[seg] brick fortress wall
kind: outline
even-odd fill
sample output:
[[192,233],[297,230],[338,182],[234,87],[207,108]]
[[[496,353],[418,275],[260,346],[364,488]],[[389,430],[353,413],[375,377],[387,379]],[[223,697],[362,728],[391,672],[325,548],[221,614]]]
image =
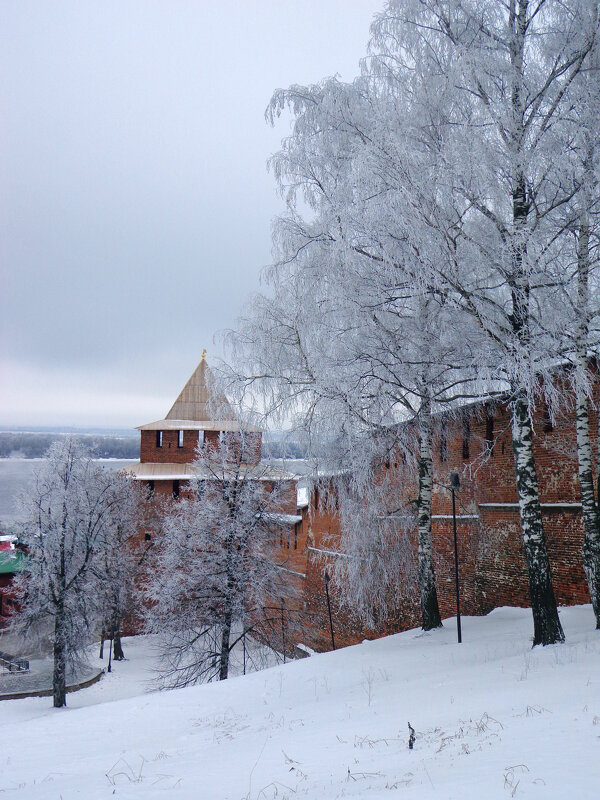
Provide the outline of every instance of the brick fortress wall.
[[[461,612],[468,615],[485,614],[499,606],[529,607],[529,589],[521,536],[511,436],[510,413],[506,403],[467,407],[457,419],[440,419],[434,440],[434,486],[432,530],[437,592],[443,619],[455,615],[454,553],[451,496],[449,489],[451,471],[460,474],[461,488],[457,493],[457,534],[459,557]],[[574,413],[563,410],[552,425],[545,407],[539,406],[534,417],[535,442],[534,447],[542,508],[542,516],[557,603],[564,605],[590,602],[581,558],[584,534],[578,485]],[[339,535],[339,523],[334,513],[319,507],[318,498],[312,496],[310,510],[306,511],[303,563],[296,556],[297,570],[304,575],[301,605],[304,612],[303,642],[318,651],[331,649],[331,637],[325,596],[324,573],[334,558]],[[332,583],[330,587],[336,647],[420,625],[419,597],[396,610],[373,629],[367,629],[336,600],[340,589]],[[399,485],[398,490],[407,502],[416,498],[416,486]],[[597,418],[592,410],[591,428],[595,429]],[[416,542],[412,543],[416,560]]]
[[[452,471],[460,475],[461,487],[457,495],[457,528],[461,589],[461,612],[470,615],[484,614],[501,605],[528,607],[529,591],[521,538],[513,459],[509,408],[503,402],[467,407],[454,419],[438,418],[434,441],[434,485],[432,529],[437,591],[443,619],[455,615],[454,558],[451,497],[448,488]],[[325,508],[314,490],[308,507],[301,510],[301,521],[281,529],[275,557],[282,570],[281,594],[271,601],[269,612],[276,626],[282,598],[286,646],[301,642],[318,651],[331,649],[331,636],[325,590],[324,573],[331,570],[340,548],[340,525],[334,509]],[[577,474],[574,414],[566,409],[551,425],[547,411],[541,404],[536,410],[534,420],[535,437],[534,446],[544,524],[557,603],[566,604],[590,602],[581,561],[583,531]],[[329,586],[336,647],[420,625],[418,594],[414,593],[369,630],[339,602],[341,589],[333,579]],[[141,463],[190,463],[194,460],[199,431],[184,430],[182,448],[178,447],[178,431],[163,430],[162,447],[157,447],[156,430],[141,431]],[[407,469],[392,463],[388,468],[397,474],[397,495],[406,502],[415,501],[417,489],[413,471],[407,479]],[[173,493],[173,480],[154,481],[155,500],[167,500]],[[219,431],[205,431],[205,447],[218,444]],[[297,513],[291,492],[285,503],[285,513]],[[261,434],[255,435],[253,455],[259,463]],[[598,419],[592,411],[591,426],[594,430]],[[412,540],[413,556],[416,561],[416,540]]]

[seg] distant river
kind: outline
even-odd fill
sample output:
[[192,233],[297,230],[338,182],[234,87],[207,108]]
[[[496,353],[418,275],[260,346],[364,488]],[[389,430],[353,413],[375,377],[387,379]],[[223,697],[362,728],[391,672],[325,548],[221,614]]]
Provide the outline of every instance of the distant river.
[[[0,458],[0,526],[6,526],[18,520],[16,500],[20,492],[27,489],[31,482],[35,469],[41,465],[43,459]],[[137,462],[137,459],[124,460],[116,459],[100,459],[96,462],[105,468],[113,470]]]
[[[42,464],[42,459],[6,458],[0,458],[0,531],[4,532],[4,528],[19,520],[16,501],[20,492],[27,489],[32,480],[34,470]],[[306,474],[309,470],[308,462],[298,459],[283,460],[279,459],[270,459],[269,463],[274,467],[300,475]],[[118,459],[99,459],[95,461],[107,469],[117,469],[130,464],[137,463],[137,459],[122,460]]]

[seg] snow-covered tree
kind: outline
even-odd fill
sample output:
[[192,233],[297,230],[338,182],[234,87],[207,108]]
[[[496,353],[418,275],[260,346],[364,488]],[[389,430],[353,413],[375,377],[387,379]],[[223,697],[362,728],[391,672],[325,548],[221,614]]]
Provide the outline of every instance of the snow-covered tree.
[[66,706],[66,678],[68,665],[74,666],[84,658],[84,651],[95,635],[98,621],[102,616],[105,593],[104,572],[106,547],[109,542],[114,542],[113,534],[122,521],[121,510],[131,506],[131,485],[121,477],[97,466],[75,439],[68,438],[52,445],[45,460],[35,475],[32,487],[23,497],[22,506],[24,520],[20,527],[20,538],[27,552],[27,570],[21,574],[19,581],[22,608],[15,622],[26,635],[44,637],[52,626],[53,656],[53,702],[55,707]]
[[101,659],[105,639],[110,639],[114,659],[118,661],[125,658],[121,638],[121,629],[126,616],[135,612],[135,607],[140,601],[141,597],[137,582],[142,573],[145,560],[150,546],[149,542],[139,540],[139,532],[142,519],[145,529],[149,522],[142,493],[139,486],[121,473],[116,473],[112,476],[114,489],[121,497],[118,513],[109,519],[105,526],[95,571],[100,579],[101,628]]
[[416,498],[418,489],[417,471],[418,453],[404,447],[405,437],[395,435],[394,427],[377,435],[366,431],[355,441],[343,433],[330,446],[333,451],[333,461],[347,465],[345,471],[324,475],[316,482],[320,503],[338,516],[342,535],[331,540],[323,539],[323,546],[339,553],[341,557],[327,559],[327,570],[334,579],[336,602],[356,615],[368,626],[375,627],[386,623],[393,624],[401,615],[400,609],[417,608],[422,597],[419,587],[419,570],[424,560],[418,557],[418,546],[422,540],[418,528],[418,503],[406,502],[413,492]]
[[419,514],[421,595],[426,627],[427,600],[433,601],[430,522],[431,468],[431,414],[470,395],[483,398],[501,393],[510,401],[522,535],[529,576],[535,645],[564,639],[556,608],[542,523],[533,447],[533,413],[544,387],[552,385],[553,370],[570,321],[564,310],[564,292],[572,290],[573,272],[565,269],[565,238],[572,227],[571,203],[579,198],[582,182],[572,180],[571,161],[558,155],[576,139],[575,105],[590,103],[591,92],[580,91],[598,29],[597,3],[514,0],[501,6],[482,0],[390,0],[373,25],[370,52],[361,77],[348,86],[336,80],[276,93],[269,109],[271,116],[287,106],[295,116],[293,131],[271,163],[288,208],[274,232],[276,264],[267,274],[274,292],[270,298],[258,298],[237,340],[252,364],[248,382],[264,386],[264,397],[275,409],[297,409],[311,428],[375,433],[406,415],[419,424]]
[[[425,117],[414,130],[417,140],[433,131],[440,144],[436,180],[431,184],[415,171],[404,189],[414,197],[415,211],[417,236],[423,248],[434,247],[427,260],[435,270],[435,248],[439,246],[438,288],[479,324],[494,351],[497,369],[491,374],[506,387],[512,409],[514,450],[524,549],[528,568],[534,627],[534,644],[561,641],[564,637],[556,609],[541,515],[533,448],[533,408],[542,385],[551,381],[550,372],[565,321],[555,301],[568,278],[560,258],[562,230],[556,221],[577,190],[565,173],[560,148],[574,131],[569,115],[572,103],[581,97],[576,90],[598,31],[597,3],[584,1],[568,3],[514,0],[501,6],[480,0],[433,1],[391,0],[373,28],[373,69],[393,94],[403,91],[408,71],[412,88],[418,90]],[[452,255],[453,269],[446,269]]]
[[566,145],[565,150],[570,156],[574,184],[578,190],[565,215],[572,233],[569,243],[572,249],[566,254],[565,261],[574,277],[564,294],[565,307],[569,309],[570,323],[565,326],[565,351],[573,367],[571,374],[575,397],[576,433],[579,481],[585,533],[583,552],[583,562],[596,621],[596,627],[600,629],[600,515],[596,493],[600,460],[594,464],[592,442],[595,438],[598,448],[600,429],[591,430],[590,407],[594,400],[594,378],[597,374],[600,339],[600,286],[599,282],[600,208],[599,176],[600,162],[600,150],[597,143],[597,133],[600,122],[600,42],[596,42],[579,85],[579,100],[570,111],[578,127],[577,133]]
[[231,652],[240,639],[264,620],[264,609],[270,598],[280,598],[281,565],[275,552],[276,539],[286,521],[285,512],[292,503],[295,509],[295,484],[263,464],[255,464],[255,434],[241,430],[222,434],[218,446],[199,447],[194,465],[198,474],[178,499],[165,507],[161,533],[157,538],[147,592],[147,630],[158,634],[161,657],[159,671],[161,686],[176,687],[228,677]]
[[[344,445],[337,457],[329,450],[330,467],[353,471],[354,495],[366,496],[375,479],[372,472],[387,460],[390,433],[404,441],[393,446],[415,453],[414,468],[418,476],[417,513],[420,590],[423,628],[427,630],[441,625],[434,575],[431,527],[433,413],[475,392],[474,352],[483,350],[476,326],[461,318],[428,278],[428,266],[412,241],[413,211],[400,189],[404,166],[403,131],[409,132],[394,106],[365,78],[346,85],[333,78],[313,87],[297,87],[275,93],[269,109],[271,118],[287,106],[295,115],[294,130],[271,163],[287,205],[287,214],[276,223],[274,237],[277,264],[267,273],[274,290],[272,298],[256,298],[248,319],[234,338],[242,349],[247,381],[261,385],[268,408],[296,410],[315,435],[320,425],[330,433],[334,442],[358,443],[356,450]],[[366,456],[364,433],[369,433],[373,442],[385,443],[379,459]],[[397,421],[415,418],[417,425],[399,429]],[[348,585],[348,595],[358,597],[357,587]],[[348,574],[355,576],[368,573],[368,567]],[[365,550],[377,559],[374,547]],[[407,97],[405,115],[411,110]],[[342,540],[349,531],[344,524]]]

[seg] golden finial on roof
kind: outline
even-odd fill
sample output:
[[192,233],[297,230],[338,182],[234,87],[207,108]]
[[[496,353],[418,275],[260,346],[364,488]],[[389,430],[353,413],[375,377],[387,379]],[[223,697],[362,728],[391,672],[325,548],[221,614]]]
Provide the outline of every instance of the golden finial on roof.
[[202,361],[204,361],[206,356],[206,351],[207,353],[206,349],[203,349],[202,356]]

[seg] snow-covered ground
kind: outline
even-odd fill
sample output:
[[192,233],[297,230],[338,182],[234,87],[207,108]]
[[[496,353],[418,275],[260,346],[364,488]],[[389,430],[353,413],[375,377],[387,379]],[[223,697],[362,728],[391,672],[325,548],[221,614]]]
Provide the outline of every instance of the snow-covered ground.
[[[69,709],[54,711],[48,698],[0,703],[3,739],[0,751],[0,792],[9,797],[66,800],[73,798],[187,798],[195,800],[240,800],[364,798],[368,800],[397,797],[490,800],[497,798],[596,798],[600,784],[600,633],[595,631],[589,605],[560,611],[568,644],[530,650],[531,613],[521,609],[500,609],[483,618],[463,618],[463,645],[456,644],[454,621],[446,621],[444,629],[426,635],[416,630],[212,685],[161,693],[144,693],[152,669],[147,641],[126,640],[127,660],[95,686],[68,697]],[[418,732],[413,751],[408,749],[408,720]]]

